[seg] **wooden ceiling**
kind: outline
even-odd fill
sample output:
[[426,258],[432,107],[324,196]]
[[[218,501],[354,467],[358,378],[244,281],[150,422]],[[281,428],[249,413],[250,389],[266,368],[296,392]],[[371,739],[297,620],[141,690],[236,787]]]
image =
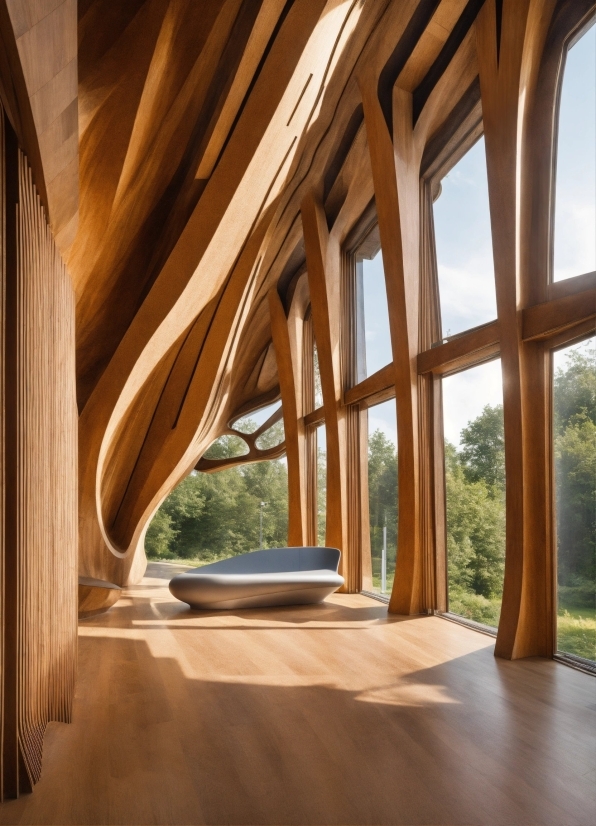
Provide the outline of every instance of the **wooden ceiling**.
[[[360,84],[367,73],[378,77],[379,100],[390,125],[394,85],[413,93],[413,115],[430,140],[448,126],[455,107],[476,106],[479,98],[474,24],[481,0],[192,0],[80,0],[78,7],[79,209],[78,232],[63,248],[75,286],[77,306],[77,389],[80,417],[82,569],[88,575],[123,581],[121,553],[129,559],[156,504],[195,464],[210,442],[223,431],[233,416],[279,397],[279,382],[272,344],[268,292],[275,285],[287,310],[305,259],[300,205],[308,192],[321,198],[332,237],[342,243],[374,198]],[[92,560],[105,557],[106,541],[114,553],[109,568]]]

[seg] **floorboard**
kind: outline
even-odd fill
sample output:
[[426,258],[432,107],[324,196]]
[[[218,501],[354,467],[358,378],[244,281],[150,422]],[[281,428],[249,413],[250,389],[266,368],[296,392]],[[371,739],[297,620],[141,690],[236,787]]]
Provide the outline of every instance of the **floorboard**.
[[552,661],[534,659],[509,662],[493,658],[494,639],[438,617],[388,618],[385,605],[361,595],[334,595],[322,606],[196,613],[172,599],[167,588],[168,566],[152,565],[142,584],[128,589],[124,598],[110,611],[80,624],[79,675],[73,724],[51,724],[47,730],[42,778],[33,794],[0,806],[1,824],[478,824],[584,826],[594,823],[596,686],[594,678]]

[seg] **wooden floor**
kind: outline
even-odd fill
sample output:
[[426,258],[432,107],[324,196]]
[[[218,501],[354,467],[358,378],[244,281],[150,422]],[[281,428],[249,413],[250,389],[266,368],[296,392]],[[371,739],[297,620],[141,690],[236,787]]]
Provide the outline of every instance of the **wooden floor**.
[[334,596],[323,606],[213,613],[193,613],[170,596],[164,576],[168,566],[153,565],[149,576],[108,613],[80,623],[79,679],[73,725],[52,724],[47,731],[43,775],[33,794],[0,806],[0,823],[61,824],[508,824],[593,825],[596,812],[594,750],[596,679],[557,663],[540,660],[506,662],[493,659],[493,639],[440,618],[388,619],[384,605],[363,596]]

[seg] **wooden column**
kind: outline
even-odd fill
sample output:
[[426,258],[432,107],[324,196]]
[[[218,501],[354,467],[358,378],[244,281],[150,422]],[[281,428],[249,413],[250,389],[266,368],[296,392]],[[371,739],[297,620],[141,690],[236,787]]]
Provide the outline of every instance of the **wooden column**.
[[299,411],[295,375],[287,319],[277,289],[273,288],[269,293],[269,303],[272,337],[276,356],[281,393],[288,472],[288,546],[301,546],[306,544],[304,451],[301,447],[302,435],[298,431],[305,429]]
[[[301,208],[314,331],[318,354],[325,416],[327,452],[326,544],[344,551],[347,546],[347,532],[345,454],[345,411],[342,405],[342,392],[340,368],[340,318],[341,314],[339,274],[340,264],[340,251],[337,243],[330,243],[325,213],[319,200],[312,191],[303,200]],[[348,583],[349,578],[347,557],[344,553],[340,570]]]
[[412,95],[398,88],[393,91],[394,139],[390,134],[378,99],[376,78],[372,74],[361,78],[360,82],[371,162],[387,292],[395,379],[397,415],[399,508],[398,515],[398,547],[395,577],[389,611],[402,614],[419,613],[421,594],[421,569],[419,507],[419,447],[416,355],[418,351],[419,261],[419,185],[420,152],[414,141],[412,122]]
[[536,443],[531,438],[533,407],[537,402],[535,380],[544,381],[536,372],[536,361],[532,357],[532,347],[525,348],[522,339],[523,282],[526,277],[527,247],[533,240],[527,235],[528,183],[524,161],[531,152],[526,133],[545,36],[554,5],[553,0],[505,0],[500,9],[494,0],[487,0],[477,20],[477,45],[485,136],[503,386],[506,484],[506,555],[503,601],[495,654],[507,658],[549,654],[547,593],[549,589],[548,565],[544,547],[539,548],[534,536],[536,507],[544,509],[545,489],[536,490],[541,481],[531,468],[536,460]]

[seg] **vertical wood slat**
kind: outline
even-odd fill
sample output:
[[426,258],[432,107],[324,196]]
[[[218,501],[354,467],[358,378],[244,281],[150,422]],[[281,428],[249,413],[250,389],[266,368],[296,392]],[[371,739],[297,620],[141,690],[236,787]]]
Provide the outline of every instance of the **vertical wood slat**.
[[44,730],[49,720],[68,722],[74,693],[77,621],[77,423],[75,387],[74,297],[70,280],[48,227],[26,158],[18,147],[10,126],[3,120],[6,136],[1,152],[11,173],[4,178],[9,220],[4,222],[6,302],[3,307],[4,337],[2,388],[6,418],[2,432],[7,450],[4,466],[3,502],[7,517],[1,534],[4,542],[3,635],[8,641],[2,652],[3,701],[2,706],[3,740],[2,798],[15,797],[32,787],[40,777]]

